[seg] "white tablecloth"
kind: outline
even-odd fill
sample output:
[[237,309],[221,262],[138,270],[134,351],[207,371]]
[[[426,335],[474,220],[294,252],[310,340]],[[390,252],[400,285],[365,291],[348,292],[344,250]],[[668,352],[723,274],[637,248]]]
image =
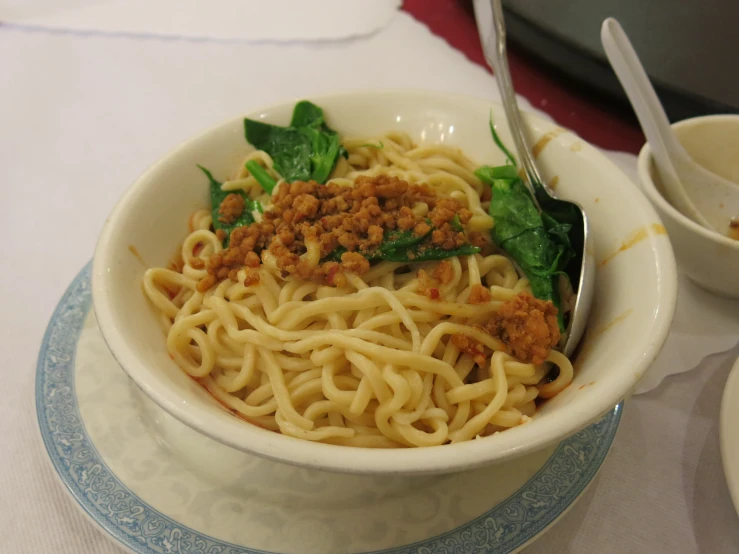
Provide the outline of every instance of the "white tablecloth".
[[[370,37],[339,43],[277,45],[114,36],[28,30],[11,26],[0,27],[0,165],[2,176],[0,209],[3,310],[0,326],[3,358],[3,391],[0,413],[0,553],[117,553],[121,551],[79,513],[55,479],[38,436],[32,396],[36,355],[48,318],[66,286],[91,256],[98,231],[116,199],[144,168],[180,141],[236,113],[276,101],[341,89],[414,87],[497,97],[492,78],[405,14],[398,14],[389,27]],[[601,473],[579,504],[530,551],[588,553],[739,553],[739,525],[725,486],[719,455],[717,421],[722,388],[739,348],[730,353],[710,358],[692,372],[667,378],[658,389],[628,401],[612,453]]]

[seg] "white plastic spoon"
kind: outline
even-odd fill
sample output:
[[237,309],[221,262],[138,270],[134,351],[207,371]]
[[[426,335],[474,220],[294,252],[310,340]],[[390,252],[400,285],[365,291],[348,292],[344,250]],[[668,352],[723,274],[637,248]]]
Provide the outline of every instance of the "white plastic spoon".
[[672,132],[668,118],[630,41],[617,20],[609,18],[602,23],[601,40],[610,63],[630,101],[652,150],[666,198],[679,211],[700,225],[723,234],[727,233],[732,218],[739,215],[739,185],[715,174],[696,163],[685,150]]

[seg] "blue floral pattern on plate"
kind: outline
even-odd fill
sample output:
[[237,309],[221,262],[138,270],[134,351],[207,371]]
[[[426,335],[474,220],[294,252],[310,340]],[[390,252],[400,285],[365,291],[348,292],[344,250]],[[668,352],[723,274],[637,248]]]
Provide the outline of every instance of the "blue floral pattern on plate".
[[[133,552],[144,554],[273,554],[224,542],[184,526],[143,502],[112,474],[97,452],[85,430],[75,397],[74,362],[77,343],[91,305],[90,268],[89,263],[75,279],[63,296],[52,317],[43,340],[38,362],[36,380],[36,409],[42,437],[52,462],[61,479],[82,508],[96,523]],[[372,553],[377,554],[440,554],[470,552],[504,554],[520,548],[551,524],[575,501],[594,477],[606,457],[620,422],[622,405],[618,405],[598,422],[562,442],[544,466],[518,491],[482,515],[451,531],[419,542]]]

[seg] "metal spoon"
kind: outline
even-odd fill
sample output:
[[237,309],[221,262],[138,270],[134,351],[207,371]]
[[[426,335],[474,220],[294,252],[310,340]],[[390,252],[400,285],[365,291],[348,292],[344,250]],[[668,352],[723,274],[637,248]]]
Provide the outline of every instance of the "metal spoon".
[[[474,0],[474,7],[482,45],[486,60],[493,70],[496,78],[509,128],[513,137],[516,152],[526,175],[526,181],[539,210],[544,203],[548,210],[558,207],[576,207],[581,217],[581,225],[573,225],[571,232],[571,241],[578,254],[571,264],[579,264],[579,272],[573,271],[578,281],[571,284],[576,292],[576,302],[571,314],[564,338],[563,353],[568,356],[572,354],[583,335],[592,303],[596,267],[593,256],[587,216],[579,204],[558,199],[542,179],[536,166],[524,132],[524,124],[517,103],[511,77],[508,68],[506,52],[506,33],[501,0]],[[535,183],[542,186],[535,188]]]

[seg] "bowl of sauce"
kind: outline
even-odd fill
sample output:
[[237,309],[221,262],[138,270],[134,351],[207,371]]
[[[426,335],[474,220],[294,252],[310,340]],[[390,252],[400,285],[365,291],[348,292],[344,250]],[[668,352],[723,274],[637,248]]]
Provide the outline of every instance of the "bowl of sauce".
[[[702,288],[722,296],[739,298],[739,213],[726,228],[718,232],[701,226],[682,214],[665,199],[663,187],[652,156],[651,148],[647,142],[640,151],[638,162],[638,171],[642,189],[658,212],[664,224],[672,243],[679,269]],[[673,124],[672,128],[679,141],[694,160],[707,169],[739,185],[739,115],[714,115],[687,119]]]

